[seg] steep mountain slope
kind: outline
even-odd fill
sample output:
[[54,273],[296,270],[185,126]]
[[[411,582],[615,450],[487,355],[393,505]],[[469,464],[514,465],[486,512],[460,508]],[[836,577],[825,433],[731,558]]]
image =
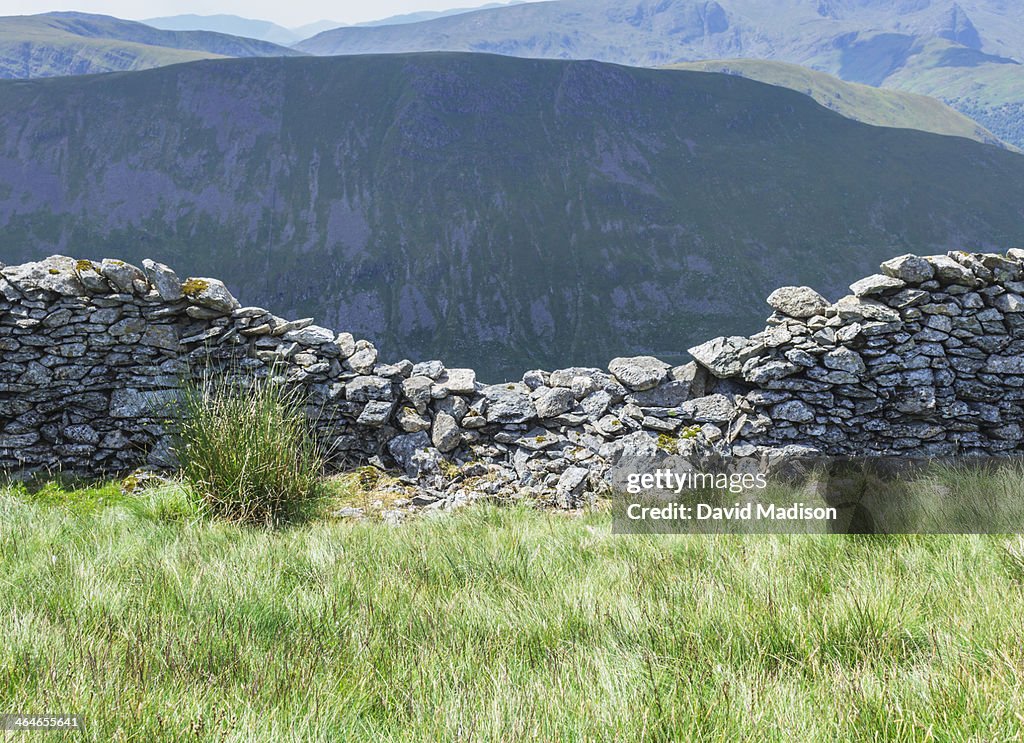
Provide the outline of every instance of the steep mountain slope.
[[214,57],[300,56],[300,52],[262,41],[204,31],[168,31],[156,29],[143,24],[110,17],[77,13],[48,13],[42,15],[0,17],[0,78],[30,78],[141,69]]
[[943,135],[967,137],[983,143],[1004,146],[1000,140],[978,123],[932,97],[845,82],[831,75],[789,63],[741,59],[683,63],[667,66],[676,69],[733,74],[774,85],[782,86],[808,95],[822,105],[847,117],[873,125],[916,129]]
[[225,277],[238,296],[285,314],[306,314],[375,339],[390,358],[440,356],[454,364],[472,364],[490,378],[575,361],[599,364],[616,354],[647,351],[680,359],[688,345],[712,336],[760,327],[767,310],[763,298],[780,283],[806,283],[835,294],[889,256],[904,252],[1024,244],[1024,156],[964,139],[855,123],[792,91],[730,75],[479,55],[425,54],[320,59],[214,60],[133,73],[0,83],[0,261],[13,263],[60,251],[92,257],[157,258],[185,272]]
[[[1024,98],[1011,98],[1024,75],[1024,4],[1013,0],[631,0],[556,0],[481,11],[400,26],[334,29],[300,43],[296,48],[318,55],[448,50],[490,52],[524,57],[591,59],[637,65],[658,65],[711,59],[746,58],[786,61],[834,74],[844,80],[929,94],[952,103],[960,111],[978,119],[1004,140],[1014,133],[1013,143],[1024,147],[1024,139],[1003,124],[1008,114],[999,107],[1020,105]],[[976,79],[969,96],[962,87]]]

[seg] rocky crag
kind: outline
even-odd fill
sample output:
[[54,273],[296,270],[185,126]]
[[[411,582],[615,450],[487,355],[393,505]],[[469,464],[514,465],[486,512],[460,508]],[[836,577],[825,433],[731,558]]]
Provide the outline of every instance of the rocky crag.
[[483,385],[471,369],[447,369],[441,361],[383,363],[370,342],[314,325],[312,319],[284,320],[258,307],[242,307],[218,279],[180,278],[168,267],[148,260],[139,268],[117,260],[89,261],[60,256],[0,270],[0,466],[9,471],[64,470],[90,475],[120,473],[143,463],[171,467],[174,402],[183,379],[213,372],[243,384],[252,377],[273,375],[304,389],[317,431],[329,441],[339,468],[368,462],[397,471],[418,490],[417,504],[436,506],[483,496],[534,495],[571,508],[601,488],[610,467],[625,457],[666,451],[754,457],[766,462],[795,453],[928,456],[1022,454],[1024,445],[1024,249],[1004,254],[956,252],[928,257],[905,255],[883,263],[880,273],[853,283],[850,294],[833,304],[808,287],[782,287],[767,298],[773,312],[764,331],[749,337],[721,337],[691,349],[695,362],[675,367],[649,356],[612,359],[608,367],[529,371],[517,382]]

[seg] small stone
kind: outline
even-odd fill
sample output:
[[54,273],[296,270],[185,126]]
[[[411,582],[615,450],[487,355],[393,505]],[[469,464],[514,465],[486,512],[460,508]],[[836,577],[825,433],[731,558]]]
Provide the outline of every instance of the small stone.
[[563,508],[573,508],[578,506],[591,472],[586,467],[569,466],[559,477],[555,489],[559,506]]
[[536,417],[536,410],[533,401],[525,391],[529,389],[525,385],[510,384],[506,385],[493,385],[485,388],[482,392],[484,397],[487,401],[486,417],[489,423],[521,423]]
[[936,277],[942,284],[960,284],[968,286],[973,286],[978,283],[976,278],[972,272],[955,260],[947,256],[938,255],[926,257],[927,262],[934,268]]
[[777,289],[768,296],[767,302],[773,309],[785,315],[800,319],[808,318],[817,315],[822,315],[830,305],[827,299],[811,288],[804,286],[787,286]]

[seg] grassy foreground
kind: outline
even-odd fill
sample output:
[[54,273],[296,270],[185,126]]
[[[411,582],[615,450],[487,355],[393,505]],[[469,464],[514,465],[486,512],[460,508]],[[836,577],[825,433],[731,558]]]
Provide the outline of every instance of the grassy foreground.
[[523,508],[472,508],[449,517],[417,520],[400,527],[321,520],[273,532],[196,519],[173,488],[126,497],[110,486],[68,494],[57,489],[0,491],[0,711],[85,713],[85,739],[100,741],[209,740],[544,740],[1019,740],[1024,722],[1024,543],[1019,537],[631,537],[610,535],[610,518],[599,513],[576,518]]

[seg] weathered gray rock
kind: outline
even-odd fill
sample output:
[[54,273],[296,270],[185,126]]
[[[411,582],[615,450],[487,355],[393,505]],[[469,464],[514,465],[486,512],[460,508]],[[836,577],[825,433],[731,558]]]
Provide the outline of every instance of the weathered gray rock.
[[541,418],[551,418],[571,410],[575,405],[576,400],[572,391],[564,388],[546,388],[534,401],[536,415]]
[[368,375],[356,377],[345,385],[345,398],[350,401],[363,402],[371,400],[388,401],[392,400],[394,395],[391,380],[381,377]]
[[394,407],[394,403],[381,400],[370,400],[364,407],[357,419],[356,423],[370,427],[381,427],[385,425],[389,419]]
[[857,281],[850,285],[850,290],[855,296],[860,297],[882,294],[890,291],[894,291],[905,287],[906,282],[901,279],[883,274],[876,274]]
[[736,406],[732,400],[723,394],[714,394],[688,401],[681,408],[683,415],[687,418],[699,423],[725,423],[730,421],[736,413]]
[[814,420],[815,416],[813,408],[805,402],[798,400],[792,400],[787,402],[779,403],[771,408],[771,417],[776,420],[802,423]]
[[75,269],[77,261],[65,256],[52,256],[41,261],[14,266],[8,266],[2,269],[2,274],[13,287],[23,292],[42,289],[64,296],[81,296],[87,293]]
[[145,275],[149,282],[156,290],[161,300],[165,302],[175,302],[183,298],[182,285],[176,273],[166,265],[146,258],[142,263]]
[[440,452],[445,453],[455,450],[461,442],[461,432],[458,424],[454,417],[440,410],[435,416],[432,429],[431,440],[433,444]]
[[839,370],[855,374],[862,374],[866,369],[864,362],[858,353],[846,347],[839,347],[825,354],[822,358],[824,364],[828,369]]
[[293,330],[284,333],[282,337],[285,341],[298,343],[309,346],[318,346],[334,342],[336,337],[334,331],[326,328],[314,325],[310,325],[304,328]]
[[918,284],[932,279],[935,274],[935,268],[927,259],[911,254],[907,254],[888,260],[881,264],[881,270],[884,274],[908,283]]
[[939,256],[927,256],[926,261],[935,269],[935,276],[940,282],[973,286],[977,283],[974,274],[968,269],[953,259],[947,256],[937,255]]
[[824,314],[825,310],[830,306],[828,300],[811,288],[804,286],[788,286],[777,289],[768,296],[767,302],[774,310],[790,317],[802,319]]
[[634,357],[621,357],[612,360],[609,365],[609,370],[614,377],[629,390],[642,391],[654,388],[666,378],[670,365],[654,357],[648,356],[638,356]]
[[763,344],[738,336],[717,338],[687,350],[695,360],[706,368],[716,377],[725,378],[737,376],[741,373],[743,365],[747,360],[762,353],[765,348]]
[[507,384],[509,385],[494,385],[484,388],[482,393],[487,402],[486,418],[489,423],[521,423],[536,417],[536,411],[533,400],[528,396],[528,389],[523,385]]
[[433,380],[427,376],[412,376],[402,382],[402,390],[403,394],[413,405],[416,411],[421,414],[425,413],[432,398],[432,394]]
[[354,352],[346,359],[345,364],[354,371],[359,374],[366,375],[372,373],[373,369],[378,357],[376,348],[372,344],[365,340],[360,340],[355,343]]
[[201,277],[193,277],[186,280],[182,286],[183,295],[198,306],[220,313],[227,314],[241,306],[222,282],[216,279]]
[[457,369],[448,369],[441,375],[437,379],[437,384],[449,394],[469,395],[475,393],[476,383],[476,374],[474,370],[459,368]]

